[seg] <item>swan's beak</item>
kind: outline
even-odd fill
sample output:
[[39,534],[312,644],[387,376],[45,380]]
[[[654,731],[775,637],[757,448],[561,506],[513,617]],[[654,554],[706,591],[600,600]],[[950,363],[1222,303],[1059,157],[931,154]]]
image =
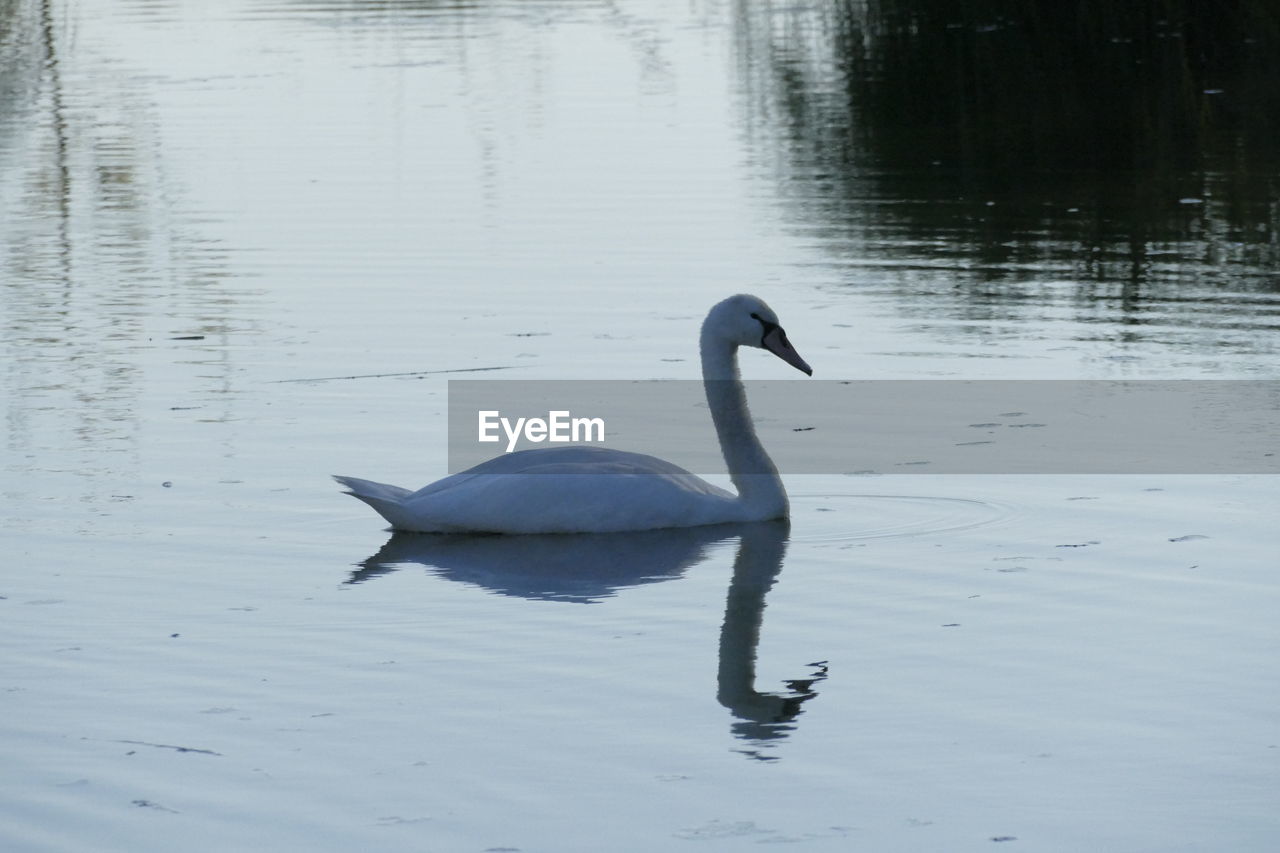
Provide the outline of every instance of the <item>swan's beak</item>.
[[791,345],[782,327],[774,326],[762,337],[762,344],[766,349],[792,366],[811,376],[813,371],[810,367]]

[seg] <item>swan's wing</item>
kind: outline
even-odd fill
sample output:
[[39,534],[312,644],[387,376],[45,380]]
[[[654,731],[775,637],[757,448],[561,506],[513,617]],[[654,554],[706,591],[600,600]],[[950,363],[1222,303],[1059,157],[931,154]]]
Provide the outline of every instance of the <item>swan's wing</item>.
[[703,525],[736,520],[740,506],[735,496],[687,473],[672,475],[626,471],[585,471],[585,467],[566,463],[549,465],[547,471],[518,474],[461,474],[446,488],[413,495],[401,504],[402,529],[443,532],[463,530],[511,533],[600,532]]
[[508,475],[569,473],[582,474],[643,474],[691,478],[713,490],[718,491],[683,468],[654,456],[586,445],[573,445],[564,447],[530,449],[502,455],[427,485],[410,495],[409,500],[416,500],[435,493],[449,491],[478,475]]

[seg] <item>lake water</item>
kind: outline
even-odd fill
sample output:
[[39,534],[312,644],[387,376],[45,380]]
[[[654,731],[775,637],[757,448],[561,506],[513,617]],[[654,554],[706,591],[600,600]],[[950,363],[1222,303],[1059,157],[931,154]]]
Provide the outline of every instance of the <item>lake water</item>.
[[[447,379],[696,379],[696,327],[712,302],[744,290],[768,299],[818,377],[830,379],[1275,379],[1280,365],[1280,155],[1273,33],[1241,12],[1223,22],[1100,23],[1087,63],[1030,19],[960,17],[925,3],[772,3],[747,0],[548,0],[544,2],[0,0],[0,396],[4,410],[0,520],[7,566],[0,578],[0,845],[6,850],[738,851],[787,842],[808,850],[1271,851],[1280,843],[1279,486],[1274,476],[788,476],[792,524],[535,541],[397,536],[327,479],[334,472],[418,487],[446,471]],[[754,350],[742,355],[750,379],[805,379]]]

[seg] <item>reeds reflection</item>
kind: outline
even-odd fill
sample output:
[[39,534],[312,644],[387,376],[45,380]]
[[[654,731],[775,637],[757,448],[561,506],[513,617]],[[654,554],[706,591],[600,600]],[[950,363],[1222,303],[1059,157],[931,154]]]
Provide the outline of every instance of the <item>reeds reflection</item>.
[[[226,248],[200,232],[181,211],[182,192],[169,163],[159,111],[144,90],[134,85],[129,64],[100,65],[93,51],[80,50],[74,16],[52,0],[16,3],[0,1],[0,274],[5,322],[0,348],[9,375],[3,407],[18,472],[47,463],[89,477],[102,470],[104,453],[120,453],[136,459],[142,444],[144,400],[157,372],[138,354],[153,345],[157,327],[174,330],[169,339],[203,342],[169,347],[188,363],[202,362],[199,391],[222,398],[234,371],[229,354],[209,347],[251,322],[236,316],[235,293],[223,287],[229,275]],[[51,446],[73,453],[76,461],[32,462]],[[224,409],[206,420],[233,417]]]
[[[738,0],[737,43],[753,131],[777,149],[776,175],[801,224],[834,250],[888,265],[951,266],[983,281],[1032,279],[1053,271],[1101,282],[1215,283],[1241,290],[1275,292],[1280,255],[1280,10],[1263,1],[1199,4],[1176,0],[1149,0],[1130,4],[1025,2],[1005,0],[958,4],[936,0],[843,0],[807,6],[762,0]],[[1086,289],[1085,298],[1132,295]]]
[[803,704],[818,695],[814,686],[826,677],[826,662],[810,663],[806,676],[786,681],[787,691],[765,692],[756,689],[756,662],[767,592],[773,586],[783,566],[789,532],[788,521],[609,534],[520,536],[394,534],[375,555],[362,562],[346,582],[360,584],[413,563],[424,566],[441,578],[474,585],[501,595],[583,604],[597,603],[630,587],[677,579],[688,569],[708,559],[712,545],[735,537],[739,539],[718,650],[717,700],[736,718],[731,728],[735,736],[749,743],[740,751],[757,760],[776,760],[777,756],[762,751],[769,743],[786,737],[792,731]]

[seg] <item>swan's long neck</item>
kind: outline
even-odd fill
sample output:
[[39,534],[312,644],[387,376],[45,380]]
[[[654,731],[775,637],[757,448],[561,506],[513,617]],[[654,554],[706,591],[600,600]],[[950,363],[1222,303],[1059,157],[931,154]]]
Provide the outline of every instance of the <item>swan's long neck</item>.
[[743,520],[759,520],[786,516],[788,509],[788,502],[785,490],[776,468],[757,437],[738,370],[736,346],[711,333],[704,327],[700,343],[704,389],[724,459],[748,517]]

